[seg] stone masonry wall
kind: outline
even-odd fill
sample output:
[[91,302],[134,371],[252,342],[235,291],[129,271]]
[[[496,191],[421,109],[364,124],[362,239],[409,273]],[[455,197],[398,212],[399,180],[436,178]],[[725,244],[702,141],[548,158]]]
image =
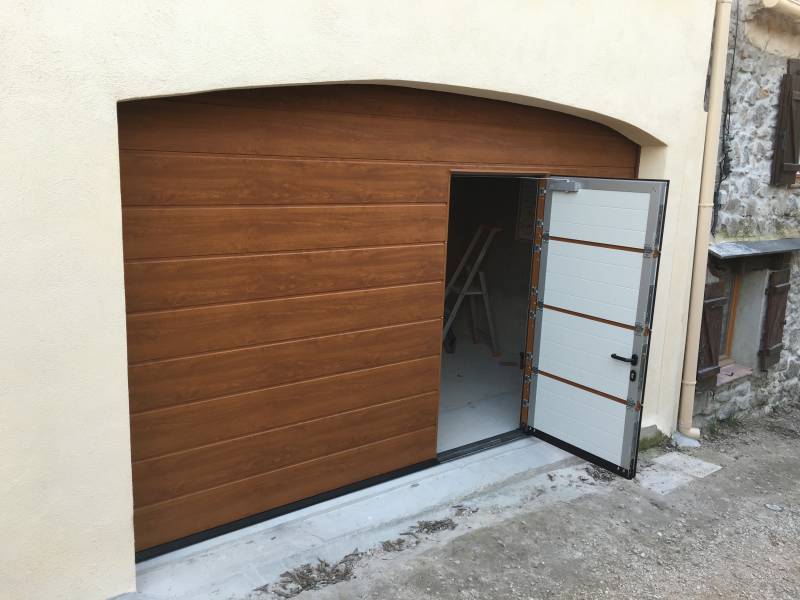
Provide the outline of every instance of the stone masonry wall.
[[[734,0],[729,46],[728,68],[734,61],[730,87],[730,113],[728,143],[731,173],[720,185],[718,223],[715,238],[717,242],[740,239],[770,239],[800,236],[800,189],[770,186],[769,182],[781,78],[786,72],[787,58],[800,58],[800,28],[760,9],[760,4],[754,0],[739,0],[739,30],[734,51],[736,4]],[[695,422],[701,427],[713,420],[756,409],[768,411],[787,400],[800,398],[800,257],[797,252],[792,259],[791,289],[788,300],[781,361],[766,372],[755,371],[753,375],[696,395]]]
[[784,347],[780,361],[766,372],[756,371],[751,375],[697,394],[695,401],[695,424],[702,428],[712,421],[725,419],[735,415],[756,410],[768,412],[786,402],[800,398],[800,257],[796,253],[792,261],[792,282],[787,305],[787,315],[783,340]]

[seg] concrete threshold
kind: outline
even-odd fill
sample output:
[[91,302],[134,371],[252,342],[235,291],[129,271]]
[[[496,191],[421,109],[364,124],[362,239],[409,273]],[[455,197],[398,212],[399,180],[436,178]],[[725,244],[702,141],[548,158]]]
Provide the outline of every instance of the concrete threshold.
[[299,565],[319,559],[337,560],[355,549],[366,550],[397,536],[422,518],[437,518],[465,499],[515,478],[541,475],[545,472],[580,462],[576,457],[534,438],[524,438],[501,446],[455,460],[293,512],[141,563],[137,565],[137,588],[146,598],[156,600],[196,600],[206,598],[230,598],[244,595],[256,588],[279,578],[280,574]]

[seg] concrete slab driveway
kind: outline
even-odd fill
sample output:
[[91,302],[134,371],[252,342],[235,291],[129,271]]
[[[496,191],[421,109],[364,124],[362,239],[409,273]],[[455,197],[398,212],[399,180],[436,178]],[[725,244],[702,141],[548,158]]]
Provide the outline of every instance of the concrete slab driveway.
[[[759,419],[720,424],[699,448],[680,452],[701,461],[676,474],[672,481],[685,479],[673,489],[663,485],[663,463],[674,464],[674,457],[652,461],[666,449],[645,452],[638,482],[609,478],[591,468],[572,467],[545,477],[539,497],[496,512],[484,503],[477,512],[455,511],[451,527],[404,537],[406,541],[327,565],[330,585],[314,577],[326,574],[325,565],[312,565],[287,573],[284,579],[251,594],[253,600],[294,596],[302,586],[321,586],[295,595],[298,600],[415,599],[670,598],[714,598],[793,599],[800,597],[800,414],[797,405]],[[695,469],[705,462],[723,466],[711,475]]]

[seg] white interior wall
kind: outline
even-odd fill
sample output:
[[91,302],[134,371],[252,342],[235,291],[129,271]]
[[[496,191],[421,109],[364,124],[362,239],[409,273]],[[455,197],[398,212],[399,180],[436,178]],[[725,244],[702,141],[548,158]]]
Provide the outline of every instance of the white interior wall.
[[398,83],[473,94],[561,110],[609,124],[643,145],[640,176],[670,179],[671,187],[644,420],[668,432],[675,423],[705,115],[702,108],[714,1],[676,0],[666,3],[617,0],[602,2],[515,0],[461,2],[457,11],[449,1],[323,0],[225,2],[86,0],[76,3],[20,0],[4,4],[0,35],[0,163],[6,176],[0,180],[0,262],[2,333],[0,337],[0,480],[0,529],[6,542],[0,548],[0,585],[22,598],[104,598],[134,588],[124,306],[116,116],[117,100],[227,88],[346,81]]

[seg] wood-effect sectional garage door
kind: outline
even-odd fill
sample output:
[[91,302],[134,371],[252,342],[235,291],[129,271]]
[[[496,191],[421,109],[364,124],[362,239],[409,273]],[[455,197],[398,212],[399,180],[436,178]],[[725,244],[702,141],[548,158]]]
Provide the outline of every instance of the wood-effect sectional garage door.
[[342,85],[232,91],[119,104],[119,120],[136,548],[146,549],[327,491],[435,458],[449,178],[454,171],[553,173],[609,177],[634,177],[639,147],[609,128],[567,115],[485,99],[388,86]]

